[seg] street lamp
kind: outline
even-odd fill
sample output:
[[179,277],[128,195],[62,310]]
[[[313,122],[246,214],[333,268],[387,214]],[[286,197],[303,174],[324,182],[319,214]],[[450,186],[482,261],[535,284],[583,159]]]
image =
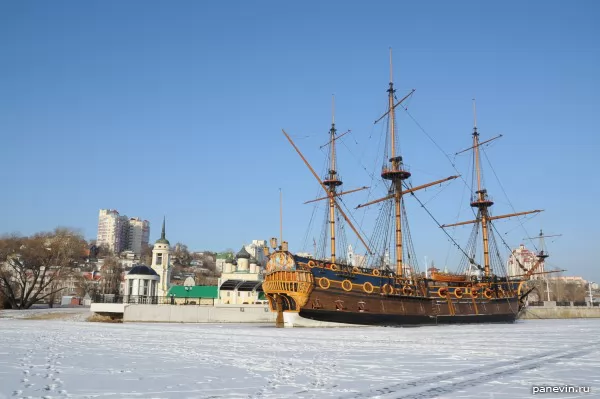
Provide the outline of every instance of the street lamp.
[[172,306],[174,304],[174,300],[175,294],[172,293],[169,295],[171,299],[171,302],[170,302]]

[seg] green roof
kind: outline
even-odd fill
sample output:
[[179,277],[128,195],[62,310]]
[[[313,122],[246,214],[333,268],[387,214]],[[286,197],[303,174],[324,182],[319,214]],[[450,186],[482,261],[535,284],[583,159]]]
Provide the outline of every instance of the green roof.
[[[172,293],[176,298],[218,298],[218,286],[193,286],[189,287],[179,286],[172,286],[168,292],[167,296],[171,296]],[[188,291],[184,288],[192,288]]]

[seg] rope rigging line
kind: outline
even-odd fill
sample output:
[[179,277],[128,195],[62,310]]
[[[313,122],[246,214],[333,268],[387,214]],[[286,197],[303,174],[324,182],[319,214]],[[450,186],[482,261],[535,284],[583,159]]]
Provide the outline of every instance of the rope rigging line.
[[386,250],[391,230],[390,225],[391,225],[392,201],[385,201],[380,206],[380,213],[376,220],[374,231],[370,241],[373,247],[373,254],[368,256],[369,265],[378,267],[382,266],[381,261],[385,255]]
[[[492,227],[492,228],[496,233],[499,237],[502,242],[509,252],[512,254],[512,250],[501,235],[498,232],[494,223],[490,223],[490,224]],[[536,214],[533,216],[531,217],[537,216],[537,214]],[[491,235],[494,236],[496,236],[495,235]]]
[[458,243],[446,232],[444,228],[440,227],[442,226],[426,207],[424,205],[415,194],[414,192],[409,193],[418,201],[421,206],[434,221],[444,232],[450,239],[454,244],[465,256],[471,260],[473,264],[478,265],[475,261],[476,260],[470,258],[468,255]]
[[[482,150],[483,154],[491,169],[504,195],[507,200],[509,205],[514,213],[517,213],[505,190],[492,165],[485,151]],[[521,218],[517,217],[517,219],[525,234],[526,234],[525,237],[531,237],[522,222]],[[538,251],[538,249],[533,240],[531,240],[531,242],[535,250]]]
[[[467,185],[463,185],[463,189],[461,194],[461,198],[458,209],[457,215],[455,221],[456,222],[460,221],[459,220],[463,205],[465,197],[465,193],[469,187]],[[450,245],[449,244],[448,248],[445,261],[445,265],[446,263],[447,265],[450,254],[452,246]],[[452,229],[452,233],[453,237],[455,235],[457,230],[456,230],[458,226],[453,226]]]
[[468,185],[456,167],[456,165],[452,161],[447,153],[445,153],[441,147],[437,143],[426,131],[421,125],[404,106],[400,105],[409,117],[434,145],[446,158],[457,173],[463,182]]
[[[313,210],[306,230],[302,248],[304,252],[307,252],[309,235],[312,231],[314,218],[318,209],[320,208],[320,203],[316,202],[313,206]],[[326,158],[323,160],[322,175],[327,170],[328,160]],[[319,198],[323,187],[318,186],[315,194],[314,199]],[[317,255],[315,252],[314,256],[317,257]]]
[[[404,235],[406,238],[407,258],[407,262],[411,269],[411,273],[416,274],[420,272],[418,260],[414,246],[414,242],[413,242],[407,215],[406,210],[404,206],[402,206],[402,210],[404,231]],[[416,276],[410,276],[414,278]]]
[[[337,198],[342,207],[343,206],[346,211],[346,215],[352,220],[357,227],[356,228],[361,235],[361,236],[365,237],[367,236],[360,225],[358,225],[358,222],[352,213],[352,210],[349,208],[341,197],[337,197]],[[371,242],[367,239],[367,241],[369,244],[369,246],[371,246]]]
[[[422,132],[446,158],[452,166],[456,172],[460,175],[460,172],[457,170],[455,160],[453,161],[448,154],[444,152],[442,148],[437,143],[433,138],[412,115],[405,106],[401,105],[402,108]],[[480,149],[487,161],[506,198],[514,213],[516,213],[515,209],[507,195],[505,190],[496,173],[482,145]],[[475,184],[475,173],[473,173],[471,177],[472,182],[470,187],[462,175],[460,177],[467,188],[472,192]],[[470,258],[457,243],[455,239],[443,229],[445,232],[455,246],[460,249],[467,258]],[[492,228],[500,238],[503,244],[510,250],[511,249],[497,230],[494,224],[492,224]],[[525,232],[526,236],[530,236],[523,224],[523,220],[519,219],[520,226],[522,227]],[[433,220],[439,225],[437,221],[429,211],[422,205]],[[475,160],[473,155],[471,162],[474,168],[475,164]],[[482,267],[475,262],[472,262],[479,268]],[[492,233],[492,240],[496,240],[495,236]],[[534,243],[532,241],[534,248],[538,250]],[[480,176],[483,183],[483,175]],[[421,201],[417,199],[420,204]],[[417,196],[412,193],[416,197]]]

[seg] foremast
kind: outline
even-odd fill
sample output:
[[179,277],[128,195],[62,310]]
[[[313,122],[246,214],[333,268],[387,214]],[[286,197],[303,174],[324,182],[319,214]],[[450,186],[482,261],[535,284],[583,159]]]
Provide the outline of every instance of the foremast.
[[477,209],[477,215],[475,220],[444,225],[440,226],[443,228],[468,224],[481,223],[483,247],[484,275],[487,279],[492,275],[490,265],[489,238],[491,226],[491,221],[506,218],[542,212],[542,210],[535,210],[508,214],[497,216],[491,216],[489,210],[494,203],[488,196],[487,190],[483,187],[480,151],[480,147],[484,144],[488,143],[500,137],[500,135],[486,141],[480,142],[477,127],[476,104],[473,99],[474,124],[473,133],[473,146],[456,154],[460,154],[473,148],[474,153],[474,173],[476,177],[477,188],[471,201],[470,206]]
[[484,268],[484,273],[486,277],[490,275],[490,265],[489,246],[488,225],[489,213],[488,209],[493,205],[493,201],[487,197],[487,190],[482,187],[479,144],[479,134],[477,130],[476,105],[475,101],[473,100],[474,123],[473,134],[473,144],[477,185],[476,197],[472,199],[470,206],[477,209],[479,214],[478,218],[481,220],[483,244]]

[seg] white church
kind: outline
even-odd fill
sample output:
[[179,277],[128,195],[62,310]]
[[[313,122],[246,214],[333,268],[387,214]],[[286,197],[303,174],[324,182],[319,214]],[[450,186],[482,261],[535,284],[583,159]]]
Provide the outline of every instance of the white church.
[[151,267],[140,265],[133,267],[125,277],[124,302],[129,303],[157,303],[157,297],[166,297],[170,287],[171,272],[170,253],[170,244],[165,235],[165,220],[163,220],[161,236],[156,242],[153,248],[152,262]]

